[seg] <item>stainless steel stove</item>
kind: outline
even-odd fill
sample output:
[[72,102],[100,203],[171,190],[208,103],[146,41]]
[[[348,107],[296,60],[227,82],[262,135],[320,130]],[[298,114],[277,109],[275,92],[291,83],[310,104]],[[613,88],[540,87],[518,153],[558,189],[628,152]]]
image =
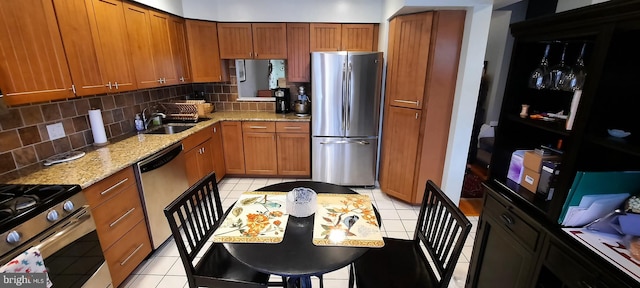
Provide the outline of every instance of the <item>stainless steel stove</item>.
[[10,261],[16,256],[32,247],[38,248],[43,256],[50,280],[56,287],[109,287],[111,283],[109,272],[100,245],[90,209],[79,185],[26,185],[0,184],[0,266]]

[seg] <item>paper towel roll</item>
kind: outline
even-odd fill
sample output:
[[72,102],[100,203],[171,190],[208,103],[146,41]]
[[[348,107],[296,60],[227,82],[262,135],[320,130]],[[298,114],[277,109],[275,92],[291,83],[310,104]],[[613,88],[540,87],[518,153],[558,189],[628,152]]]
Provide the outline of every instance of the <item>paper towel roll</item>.
[[92,132],[94,141],[94,145],[103,145],[107,143],[107,139],[106,134],[100,109],[94,109],[88,111],[89,118]]

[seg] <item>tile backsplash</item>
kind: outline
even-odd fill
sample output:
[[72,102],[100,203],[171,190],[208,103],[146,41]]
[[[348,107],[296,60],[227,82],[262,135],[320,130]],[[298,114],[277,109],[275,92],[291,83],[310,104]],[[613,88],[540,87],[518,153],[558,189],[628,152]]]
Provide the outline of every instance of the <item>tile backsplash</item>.
[[[186,99],[194,95],[194,91],[205,91],[205,100],[214,104],[216,111],[264,111],[275,112],[275,102],[238,101],[238,89],[234,66],[229,67],[230,81],[221,83],[203,83],[187,84],[113,94],[89,96],[45,103],[10,107],[7,113],[0,114],[0,183],[32,172],[42,168],[42,162],[53,155],[75,150],[90,150],[93,146],[93,137],[87,112],[92,108],[101,108],[106,133],[108,140],[131,133],[135,130],[134,121],[135,114],[139,113],[145,108],[153,106],[161,102]],[[51,141],[46,125],[62,123],[66,136]],[[291,93],[292,100],[296,97],[298,86],[303,85],[310,91],[309,83],[288,83]]]
[[[0,115],[0,180],[7,180],[40,169],[44,160],[53,155],[74,150],[84,150],[92,146],[93,138],[88,117],[88,110],[95,108],[101,109],[107,138],[110,139],[130,133],[134,131],[134,121],[135,114],[141,112],[144,108],[152,106],[158,103],[181,99],[185,99],[187,95],[193,94],[192,84],[174,86],[112,94],[84,97],[45,103],[13,107],[9,108],[7,113]],[[65,134],[62,138],[51,140],[46,125],[62,122]]]

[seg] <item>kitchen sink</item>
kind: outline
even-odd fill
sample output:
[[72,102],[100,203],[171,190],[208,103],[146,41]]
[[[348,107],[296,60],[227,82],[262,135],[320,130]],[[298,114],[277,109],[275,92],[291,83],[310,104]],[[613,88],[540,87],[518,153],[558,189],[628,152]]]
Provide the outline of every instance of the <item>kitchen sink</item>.
[[162,125],[143,132],[145,134],[173,134],[181,132],[189,129],[195,126],[195,124],[172,123],[171,123],[167,124]]

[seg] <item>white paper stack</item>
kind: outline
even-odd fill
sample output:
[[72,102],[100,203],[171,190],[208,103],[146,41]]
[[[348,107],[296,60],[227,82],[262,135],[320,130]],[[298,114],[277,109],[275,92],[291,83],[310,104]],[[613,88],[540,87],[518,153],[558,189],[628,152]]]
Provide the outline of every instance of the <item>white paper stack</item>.
[[605,216],[620,206],[631,194],[625,193],[620,193],[617,194],[586,195],[582,197],[579,206],[570,206],[568,209],[562,224],[563,226],[574,227],[585,225],[597,219]]

